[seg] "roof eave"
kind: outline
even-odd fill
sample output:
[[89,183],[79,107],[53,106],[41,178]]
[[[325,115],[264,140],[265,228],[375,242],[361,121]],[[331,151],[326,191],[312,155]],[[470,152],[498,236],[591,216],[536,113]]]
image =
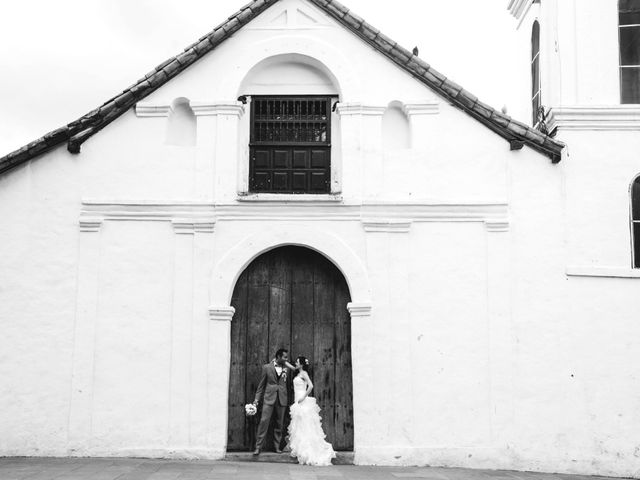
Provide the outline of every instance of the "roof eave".
[[[279,0],[253,0],[178,55],[163,62],[137,82],[92,111],[65,126],[51,132],[0,159],[0,174],[49,151],[67,141],[70,153],[79,153],[83,143],[122,115],[132,107],[189,67],[226,40],[248,23]],[[345,27],[425,85],[508,141],[513,149],[514,141],[523,143],[551,158],[553,163],[559,163],[564,145],[482,103],[474,96],[372,26],[335,0],[309,0]]]
[[335,0],[308,0],[325,11],[333,18],[392,61],[401,68],[442,96],[453,105],[469,114],[496,133],[510,142],[517,140],[550,158],[554,164],[561,160],[561,154],[564,144],[556,141],[532,128],[521,123],[481,102],[473,95],[434,69],[430,65],[401,46]]

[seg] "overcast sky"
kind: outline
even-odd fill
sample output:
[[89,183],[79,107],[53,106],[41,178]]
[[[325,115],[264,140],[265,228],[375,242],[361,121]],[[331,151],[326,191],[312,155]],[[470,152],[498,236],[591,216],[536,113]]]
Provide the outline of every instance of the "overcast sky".
[[[86,113],[134,82],[158,64],[177,53],[244,5],[248,0],[21,0],[17,2],[4,1],[0,11],[0,156]],[[508,90],[513,78],[506,59],[510,58],[516,21],[507,12],[507,0],[395,0],[391,2],[376,0],[342,0],[344,4],[405,47],[420,46],[420,56],[440,71],[494,107],[500,108],[512,97]]]

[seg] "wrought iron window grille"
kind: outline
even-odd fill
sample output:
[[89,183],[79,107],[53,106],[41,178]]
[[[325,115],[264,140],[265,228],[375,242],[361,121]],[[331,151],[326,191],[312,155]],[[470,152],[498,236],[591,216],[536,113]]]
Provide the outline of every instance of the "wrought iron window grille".
[[253,96],[251,100],[250,167],[250,193],[308,193],[317,194],[330,193],[331,167],[330,163],[331,137],[331,97],[321,96]]

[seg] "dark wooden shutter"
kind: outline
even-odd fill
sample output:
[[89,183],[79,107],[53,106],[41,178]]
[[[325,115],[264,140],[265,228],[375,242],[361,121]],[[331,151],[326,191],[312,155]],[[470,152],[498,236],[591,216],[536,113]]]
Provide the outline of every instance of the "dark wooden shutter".
[[315,194],[330,193],[331,167],[330,155],[331,143],[331,97],[295,97],[291,96],[271,97],[256,96],[251,99],[250,191],[257,193],[311,193]]

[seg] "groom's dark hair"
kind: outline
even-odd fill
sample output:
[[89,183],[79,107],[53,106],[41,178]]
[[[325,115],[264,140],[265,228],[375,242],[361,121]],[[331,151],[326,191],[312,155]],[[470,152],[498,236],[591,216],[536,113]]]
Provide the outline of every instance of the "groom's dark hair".
[[284,353],[288,353],[288,350],[282,348],[278,350],[277,351],[275,355],[276,359],[282,357]]

